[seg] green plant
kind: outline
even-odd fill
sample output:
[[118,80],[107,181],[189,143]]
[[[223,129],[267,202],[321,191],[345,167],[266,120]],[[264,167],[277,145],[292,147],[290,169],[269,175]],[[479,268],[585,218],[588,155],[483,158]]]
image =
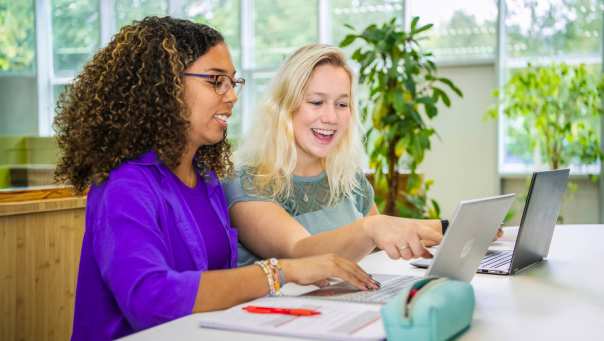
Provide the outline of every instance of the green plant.
[[516,71],[505,84],[502,95],[498,89],[493,94],[500,101],[487,112],[487,117],[496,118],[501,113],[517,123],[515,135],[521,135],[530,152],[540,156],[542,162],[555,169],[575,163],[592,164],[604,159],[604,152],[600,149],[599,119],[604,113],[602,102],[604,98],[604,77],[598,72],[590,72],[585,65],[571,66],[564,64],[558,64],[536,67],[529,64],[527,68]]
[[[378,194],[382,190],[387,196],[378,202],[381,210],[386,214],[396,214],[409,217],[439,217],[440,211],[437,201],[427,198],[427,192],[432,184],[431,180],[425,179],[416,172],[419,164],[423,161],[425,153],[431,146],[431,138],[436,132],[428,123],[438,115],[437,103],[442,103],[448,107],[452,104],[443,86],[462,96],[461,90],[448,79],[436,76],[437,67],[432,59],[432,53],[423,50],[420,45],[421,36],[431,28],[432,24],[418,26],[419,17],[414,17],[407,32],[393,19],[379,26],[371,24],[359,34],[348,34],[339,45],[342,47],[348,46],[357,39],[361,40],[365,43],[353,52],[352,59],[360,64],[359,81],[368,87],[368,99],[360,103],[363,120],[370,120],[371,124],[367,133],[366,145],[370,158],[370,167],[374,172],[374,185]],[[399,169],[409,169],[409,174],[403,189],[404,200],[399,200]]]

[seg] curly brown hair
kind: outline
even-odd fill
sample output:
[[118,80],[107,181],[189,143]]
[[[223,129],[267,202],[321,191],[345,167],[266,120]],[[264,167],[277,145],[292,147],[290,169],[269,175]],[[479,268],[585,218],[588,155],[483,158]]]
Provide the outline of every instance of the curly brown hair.
[[[190,114],[184,102],[182,74],[185,69],[212,47],[225,41],[220,33],[209,26],[169,17],[149,17],[122,28],[108,45],[99,51],[76,78],[72,85],[59,97],[54,125],[62,155],[57,165],[55,176],[59,182],[68,181],[79,194],[92,184],[98,184],[107,179],[109,172],[127,160],[133,159],[150,150],[154,150],[165,165],[170,168],[177,167],[186,145]],[[232,169],[230,144],[224,138],[220,143],[200,147],[194,158],[194,164],[202,174],[213,169],[220,178],[229,175]]]

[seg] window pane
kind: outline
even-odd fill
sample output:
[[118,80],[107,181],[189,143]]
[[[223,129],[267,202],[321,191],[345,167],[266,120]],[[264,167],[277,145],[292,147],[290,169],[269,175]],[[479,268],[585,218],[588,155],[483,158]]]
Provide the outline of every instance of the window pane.
[[[240,130],[236,131],[238,135],[233,134],[233,130],[229,129],[229,137],[237,139],[243,132],[240,122],[244,121],[252,123],[259,107],[258,107],[268,94],[268,86],[272,78],[275,74],[275,71],[257,71],[255,72],[251,72],[246,75],[245,98],[239,98],[243,101],[238,102],[239,106],[247,105],[243,110],[236,110],[235,113],[238,117],[237,117]],[[250,117],[241,117],[242,113],[248,114]]]
[[424,42],[424,47],[433,52],[436,58],[441,59],[456,60],[469,58],[494,58],[496,43],[497,4],[495,0],[489,0],[475,1],[471,0],[453,1],[442,0],[434,1],[427,1],[413,0],[408,2],[409,17],[420,16],[420,24],[435,24],[428,32],[429,39]]
[[34,20],[34,8],[33,1],[4,1],[0,2],[0,72],[21,73],[21,72],[30,73],[34,72],[34,53],[35,49]]
[[250,91],[253,101],[254,108],[253,113],[262,100],[264,100],[268,94],[268,86],[270,82],[275,75],[275,71],[271,71],[267,72],[255,72],[252,77],[251,82]]
[[[403,0],[333,0],[331,3],[330,14],[332,22],[332,40],[334,45],[338,45],[343,40],[345,36],[351,33],[359,33],[365,28],[371,24],[379,24],[389,20],[395,17],[402,21],[403,7]],[[348,46],[345,50],[350,53],[356,49],[360,44],[357,40],[352,46]],[[343,25],[346,24],[353,26],[356,31],[352,31]]]
[[298,48],[309,43],[318,42],[317,1],[256,0],[254,4],[254,32],[255,36],[254,57],[254,67],[273,67],[279,65],[287,56]]
[[[535,150],[532,144],[537,138],[533,127],[527,127],[523,118],[512,119],[502,118],[501,123],[503,126],[503,135],[502,142],[504,146],[503,159],[503,167],[502,171],[506,173],[527,172],[532,170],[535,166],[539,167],[546,166],[538,150]],[[585,127],[595,129],[596,135],[601,136],[600,127],[600,117],[585,115],[580,121],[584,123]],[[572,160],[572,165],[573,171],[582,172],[597,173],[599,169],[597,165],[581,165],[580,160]],[[601,73],[601,64],[587,65],[588,74],[597,75]],[[565,146],[565,148],[580,148],[578,143],[572,143]],[[524,70],[524,68],[518,68],[509,70],[510,76],[516,72]],[[579,121],[574,121],[571,123],[578,123]]]
[[189,19],[195,22],[206,24],[220,31],[229,47],[234,62],[239,70],[240,60],[240,0],[211,0],[207,1],[187,0],[184,6],[184,16]]
[[131,23],[135,20],[140,20],[147,16],[163,16],[167,15],[167,5],[166,0],[116,0],[115,7],[117,18],[117,31],[123,26]]
[[532,57],[570,55],[578,56],[599,55],[602,41],[601,35],[604,4],[603,0],[551,0],[547,1],[527,0],[507,0],[507,9],[506,25],[507,35],[507,54],[512,57]]
[[55,85],[52,87],[52,91],[53,105],[54,103],[53,108],[56,108],[56,106],[58,99],[61,94],[66,88],[69,85],[63,84],[57,84],[59,85]]
[[54,0],[52,3],[52,23],[54,67],[55,76],[72,76],[80,71],[82,67],[92,56],[98,48],[100,43],[99,8],[98,0]]

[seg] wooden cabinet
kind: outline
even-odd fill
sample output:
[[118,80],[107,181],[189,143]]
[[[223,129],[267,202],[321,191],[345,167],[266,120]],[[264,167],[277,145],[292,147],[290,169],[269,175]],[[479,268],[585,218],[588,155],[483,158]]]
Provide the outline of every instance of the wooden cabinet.
[[[12,341],[23,340],[68,340],[71,335],[75,291],[82,238],[84,230],[85,198],[74,196],[64,189],[60,189],[64,195],[58,195],[56,191],[50,190],[42,191],[0,192],[0,317],[0,340]],[[46,199],[31,200],[41,197]]]

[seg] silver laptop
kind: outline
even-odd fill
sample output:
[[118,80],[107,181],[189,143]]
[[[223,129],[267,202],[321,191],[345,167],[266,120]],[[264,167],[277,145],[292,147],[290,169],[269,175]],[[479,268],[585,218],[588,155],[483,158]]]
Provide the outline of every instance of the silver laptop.
[[[512,250],[488,251],[477,270],[480,273],[504,275],[511,275],[541,261],[547,256],[558,216],[563,196],[566,190],[569,174],[569,169],[560,169],[562,170],[534,172],[531,181],[515,244]],[[418,260],[411,263],[419,267],[429,267],[429,260]]]
[[[496,232],[513,202],[514,194],[460,202],[456,210],[451,225],[442,242],[439,250],[425,276],[440,276],[468,282],[472,279]],[[360,291],[346,282],[342,282],[307,293],[302,297],[308,297],[355,302],[383,304],[421,277],[393,275],[371,274],[382,285],[380,289],[372,291]]]

